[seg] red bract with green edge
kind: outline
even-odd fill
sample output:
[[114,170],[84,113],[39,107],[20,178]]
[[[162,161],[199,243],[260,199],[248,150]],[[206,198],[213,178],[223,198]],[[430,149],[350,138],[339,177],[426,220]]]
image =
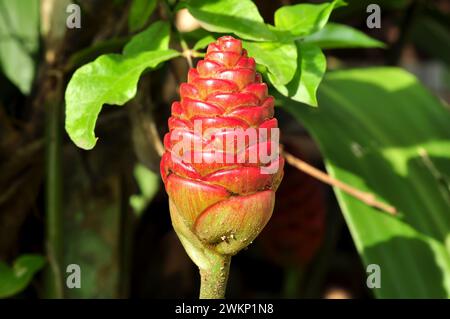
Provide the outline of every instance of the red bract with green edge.
[[[267,86],[255,69],[255,62],[242,47],[241,41],[225,35],[209,45],[205,59],[198,62],[197,66],[188,72],[188,82],[180,85],[180,101],[172,103],[172,115],[169,121],[169,131],[166,135],[164,141],[166,151],[161,160],[161,174],[169,197],[172,222],[176,232],[188,254],[200,269],[202,280],[200,298],[223,298],[231,256],[247,246],[255,239],[270,219],[275,201],[275,192],[282,179],[284,161],[278,151],[278,141],[274,136],[278,128],[277,121],[274,117],[274,98],[268,95]],[[252,139],[250,135],[252,128],[256,133],[257,139]],[[270,155],[266,161],[261,160],[263,152]],[[231,139],[233,144],[232,148],[225,142]],[[244,137],[243,143],[236,142],[240,137]],[[196,130],[198,123],[202,131]],[[257,135],[265,130],[267,134]],[[214,134],[207,133],[215,129]]]

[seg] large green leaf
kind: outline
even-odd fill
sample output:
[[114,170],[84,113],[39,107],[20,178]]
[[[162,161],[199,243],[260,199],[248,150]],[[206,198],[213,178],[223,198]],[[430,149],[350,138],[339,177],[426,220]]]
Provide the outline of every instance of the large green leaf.
[[275,21],[275,26],[277,30],[288,31],[290,35],[295,38],[302,37],[315,32],[323,28],[327,22],[333,9],[344,4],[342,0],[336,0],[329,3],[317,4],[299,4],[288,6],[284,6],[278,9],[275,13],[274,19]]
[[233,33],[242,38],[257,41],[266,41],[275,40],[276,36],[270,30],[259,13],[255,4],[249,0],[189,0],[181,3],[181,6],[186,7],[189,11],[200,23],[202,27],[212,32],[227,33]]
[[270,73],[269,78],[276,89],[285,96],[287,96],[296,101],[305,103],[312,106],[317,106],[316,92],[326,70],[326,58],[319,47],[315,45],[306,43],[297,42],[298,54],[297,68],[293,79],[286,85],[281,85],[272,80]]
[[110,54],[102,55],[94,61],[83,66],[76,71],[69,82],[65,95],[66,107],[66,130],[75,144],[83,149],[91,149],[95,146],[96,140],[94,132],[96,121],[103,104],[122,105],[134,97],[136,93],[138,80],[144,70],[155,67],[160,63],[179,55],[179,52],[168,49],[169,28],[162,26],[161,22],[151,26],[146,30],[134,37],[124,49],[123,54]]
[[25,95],[30,92],[35,73],[35,68],[33,56],[38,51],[39,37],[39,1],[33,0],[10,1],[6,0],[0,0],[0,67],[9,80],[21,90]]
[[146,51],[167,50],[169,46],[170,35],[170,28],[168,23],[163,21],[157,21],[150,26],[145,30],[137,34],[127,43],[123,49],[123,55],[129,55],[138,54]]
[[282,85],[288,83],[293,77],[297,68],[297,51],[294,43],[259,42],[252,42],[244,41],[243,46],[248,52],[249,56],[253,57],[257,63],[266,66],[273,78],[274,82]]
[[131,5],[129,14],[128,21],[129,30],[133,32],[138,30],[144,27],[149,18],[155,9],[157,4],[157,0],[133,0]]
[[12,267],[10,267],[5,263],[0,261],[0,298],[10,297],[20,292],[27,287],[35,274],[37,272],[45,265],[45,258],[39,255],[34,255],[30,254],[28,255],[23,255],[16,259]]
[[315,44],[324,49],[342,48],[373,47],[384,47],[383,43],[366,35],[362,32],[349,26],[335,23],[328,23],[324,28],[315,33],[305,37],[304,42]]
[[392,216],[370,207],[337,189],[334,189],[358,251],[366,264],[378,264],[381,269],[381,288],[373,290],[376,296],[384,298],[418,298],[427,297],[446,298],[450,296],[450,113],[441,103],[419,84],[413,76],[403,70],[395,68],[373,68],[333,72],[326,76],[319,90],[319,108],[315,109],[305,107],[288,99],[282,101],[283,106],[304,124],[318,143],[324,156],[327,169],[332,176],[362,190],[373,193],[380,199],[396,207],[399,212],[398,216]]

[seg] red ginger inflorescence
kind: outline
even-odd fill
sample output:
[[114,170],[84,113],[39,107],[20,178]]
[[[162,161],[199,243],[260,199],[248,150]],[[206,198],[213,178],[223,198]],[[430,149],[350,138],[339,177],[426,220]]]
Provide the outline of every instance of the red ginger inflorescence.
[[[268,89],[261,77],[255,70],[255,62],[253,58],[249,58],[240,41],[230,36],[224,36],[208,46],[205,59],[198,62],[197,67],[189,70],[187,82],[180,85],[180,101],[172,103],[172,115],[169,120],[169,131],[163,139],[166,151],[161,160],[161,173],[169,198],[172,222],[179,237],[192,259],[199,265],[198,252],[206,249],[222,255],[233,255],[246,246],[259,234],[270,218],[273,210],[276,190],[282,178],[284,161],[278,151],[278,141],[273,138],[278,125],[274,116],[274,98],[268,95]],[[242,133],[248,131],[254,129],[258,138],[245,137]],[[270,160],[262,160],[260,154],[270,154]],[[233,144],[231,151],[227,143],[231,140]],[[268,134],[258,135],[265,128]],[[197,124],[202,130],[198,132]]]

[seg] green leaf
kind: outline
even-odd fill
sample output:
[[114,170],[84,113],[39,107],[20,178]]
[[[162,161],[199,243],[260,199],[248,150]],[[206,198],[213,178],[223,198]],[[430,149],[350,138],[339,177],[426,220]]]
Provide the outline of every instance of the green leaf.
[[202,27],[211,32],[226,33],[233,33],[244,39],[259,41],[266,41],[275,40],[276,37],[264,22],[263,18],[261,17],[255,4],[249,0],[217,0],[213,1],[207,0],[191,0],[180,3],[180,7],[186,7],[189,11],[200,23]]
[[4,298],[12,296],[20,292],[26,288],[31,281],[33,277],[45,264],[45,258],[39,255],[27,254],[29,255],[22,255],[16,259],[11,269],[6,263],[0,261],[0,298]]
[[145,30],[135,35],[125,46],[123,50],[123,55],[128,55],[137,54],[146,51],[167,50],[169,46],[170,34],[170,27],[168,23],[163,21],[157,21],[151,25]]
[[199,50],[207,47],[210,43],[215,42],[216,39],[212,36],[210,35],[208,35],[197,41],[193,47],[193,50]]
[[132,33],[144,27],[145,23],[146,23],[156,7],[157,3],[157,0],[133,0],[132,4],[131,4],[128,22],[129,29]]
[[243,47],[248,51],[248,55],[254,58],[256,62],[266,67],[272,76],[274,82],[281,84],[287,84],[293,77],[297,68],[297,51],[294,43],[261,42],[253,42],[243,41]]
[[334,23],[328,23],[323,29],[304,38],[304,42],[314,44],[324,49],[347,48],[356,48],[360,47],[367,48],[381,48],[385,47],[384,43],[370,37],[358,30],[345,25]]
[[79,147],[85,149],[91,149],[95,146],[97,138],[94,133],[95,124],[103,104],[122,105],[134,97],[136,93],[137,84],[141,74],[146,68],[154,68],[160,63],[180,55],[178,51],[170,50],[160,51],[151,51],[145,52],[132,56],[113,54],[102,55],[94,61],[78,69],[74,74],[68,85],[65,96],[66,104],[66,123],[65,128],[73,142]]
[[399,212],[398,216],[392,216],[375,209],[336,188],[336,195],[358,251],[366,265],[377,264],[381,267],[381,287],[372,290],[378,298],[450,298],[450,292],[450,150],[450,112],[410,74],[400,69],[383,67],[332,72],[327,75],[319,90],[320,108],[314,109],[305,107],[288,99],[284,99],[283,106],[305,125],[319,145],[325,160],[326,167],[330,175],[358,189],[374,194],[379,200],[393,205]]
[[292,80],[286,85],[279,85],[275,80],[274,82],[269,74],[269,78],[276,89],[282,94],[296,101],[305,103],[311,106],[317,106],[316,92],[326,70],[326,58],[319,47],[312,44],[297,42],[298,53],[297,70]]
[[35,74],[35,63],[32,56],[37,53],[39,42],[39,1],[33,0],[10,1],[6,0],[0,0],[0,67],[7,78],[25,94],[29,94]]
[[288,6],[284,6],[278,9],[275,13],[274,19],[276,29],[282,31],[289,31],[291,37],[296,38],[303,37],[309,34],[316,32],[324,27],[328,20],[330,15],[334,8],[341,6],[345,3],[340,0],[336,0],[332,2],[320,4],[300,4]]
[[137,164],[134,169],[134,176],[137,182],[141,192],[141,194],[135,194],[130,197],[130,204],[134,211],[137,216],[141,216],[143,212],[148,205],[152,200],[158,191],[160,183],[160,176],[148,169],[144,166],[140,164]]
[[73,75],[67,87],[65,95],[66,107],[66,118],[65,127],[72,141],[78,146],[85,149],[91,149],[95,146],[96,140],[94,130],[97,118],[103,104],[122,105],[134,97],[136,93],[138,81],[142,72],[149,68],[154,68],[160,63],[180,55],[178,51],[168,49],[169,36],[167,27],[160,23],[155,23],[146,30],[135,36],[124,49],[124,54],[108,54],[100,56],[96,60],[81,67]]

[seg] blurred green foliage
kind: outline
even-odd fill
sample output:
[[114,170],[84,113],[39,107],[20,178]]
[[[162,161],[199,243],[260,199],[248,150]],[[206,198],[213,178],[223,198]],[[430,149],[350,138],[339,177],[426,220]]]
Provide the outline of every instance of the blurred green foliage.
[[22,255],[16,259],[11,267],[0,260],[0,298],[10,297],[24,290],[31,281],[34,275],[43,268],[46,262],[43,256],[31,254]]
[[0,0],[0,67],[4,74],[25,94],[30,93],[31,87],[35,74],[35,59],[39,46],[39,1],[33,0],[10,1],[6,0]]
[[450,220],[448,216],[450,209],[450,112],[410,74],[398,68],[370,68],[329,72],[319,90],[319,109],[312,110],[290,100],[284,100],[280,103],[306,126],[320,146],[328,172],[334,177],[362,190],[374,194],[397,208],[399,216],[391,216],[365,204],[339,189],[335,191],[356,246],[366,265],[375,264],[381,266],[381,287],[373,290],[376,296],[384,298],[450,298]]

